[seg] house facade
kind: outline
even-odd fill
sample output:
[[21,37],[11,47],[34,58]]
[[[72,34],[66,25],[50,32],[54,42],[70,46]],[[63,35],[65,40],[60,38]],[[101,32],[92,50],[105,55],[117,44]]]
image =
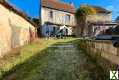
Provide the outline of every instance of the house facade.
[[35,26],[26,18],[24,14],[16,9],[12,6],[6,2],[0,2],[0,57],[4,56],[5,54],[14,48],[16,48],[24,45],[29,43],[34,37],[35,39]]
[[74,6],[70,4],[68,4],[62,3],[57,0],[41,0],[41,19],[42,31],[42,35],[45,36],[51,36],[55,35],[60,31],[62,30],[61,34],[62,33],[64,35],[73,35],[73,31],[75,27],[75,20],[74,13],[75,9],[74,11]]
[[[91,15],[87,15],[85,20],[83,24],[84,24],[83,35],[83,36],[92,37],[96,36],[100,34],[104,34],[102,33],[106,31],[105,30],[111,27],[116,27],[116,23],[112,23],[112,15],[111,11],[105,9],[101,7],[97,6],[82,5],[81,6],[93,7],[92,8],[96,10],[96,14]],[[78,30],[77,33],[78,31],[78,36],[80,36],[80,32]],[[79,25],[79,29],[80,31],[80,27]]]

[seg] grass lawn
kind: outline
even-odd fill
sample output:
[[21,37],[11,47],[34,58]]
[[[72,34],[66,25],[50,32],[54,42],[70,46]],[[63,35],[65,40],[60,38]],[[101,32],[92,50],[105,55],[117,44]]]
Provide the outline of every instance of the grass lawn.
[[12,71],[13,71],[16,66],[21,65],[34,56],[35,56],[40,52],[45,49],[49,46],[58,42],[65,42],[70,41],[75,39],[71,38],[68,38],[70,39],[52,39],[48,40],[44,39],[38,39],[33,42],[32,43],[22,47],[23,48],[16,49],[10,52],[10,54],[5,56],[4,58],[0,59],[0,79],[4,77],[4,76],[8,74]]
[[66,39],[52,39],[48,40],[44,39],[38,39],[33,42],[30,44],[23,47],[19,49],[16,49],[9,54],[11,55],[6,56],[2,59],[0,61],[0,67],[1,75],[0,75],[2,80],[106,80],[105,76],[102,69],[96,63],[91,60],[89,56],[86,55],[83,50],[79,48],[79,45],[80,41],[75,38],[68,38]]

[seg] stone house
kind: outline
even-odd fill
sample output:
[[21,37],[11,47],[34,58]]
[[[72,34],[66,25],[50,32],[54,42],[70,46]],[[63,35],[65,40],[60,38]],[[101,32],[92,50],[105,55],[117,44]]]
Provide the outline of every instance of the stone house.
[[28,43],[35,38],[35,33],[36,33],[35,29],[35,25],[28,19],[24,13],[16,9],[12,6],[6,2],[5,1],[1,2],[0,0],[0,57],[3,56],[14,48],[16,48],[24,45]]
[[[112,12],[101,7],[97,6],[95,6],[85,5],[85,6],[94,8],[96,10],[96,14],[91,15],[87,15],[85,20],[83,24],[84,24],[84,27],[83,36],[92,37],[96,36],[97,35],[101,34],[107,29],[111,27],[115,27],[116,25],[116,23],[112,23]],[[76,27],[79,28],[79,29],[77,32],[77,36],[80,36],[80,31],[79,30],[80,30],[80,26]],[[82,4],[81,6],[83,6]]]
[[73,35],[74,33],[74,31],[73,31],[75,27],[75,19],[74,14],[75,10],[73,5],[72,4],[68,4],[60,2],[57,0],[41,0],[41,19],[42,31],[42,35],[45,36],[51,36],[56,35],[60,30],[62,34],[65,35]]

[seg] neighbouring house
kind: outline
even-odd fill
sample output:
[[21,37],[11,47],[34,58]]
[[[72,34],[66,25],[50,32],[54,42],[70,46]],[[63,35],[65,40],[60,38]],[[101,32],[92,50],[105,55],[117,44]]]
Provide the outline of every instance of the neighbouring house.
[[59,32],[64,35],[73,35],[74,33],[74,31],[73,31],[75,27],[75,19],[74,15],[75,11],[73,4],[69,4],[63,3],[57,0],[41,0],[41,19],[42,31],[42,35],[46,37],[47,36],[53,36],[59,33]]
[[[84,26],[83,32],[83,36],[92,37],[96,36],[97,35],[102,34],[106,31],[105,30],[111,27],[114,27],[112,28],[116,27],[117,23],[113,23],[112,20],[112,12],[101,7],[97,6],[83,5],[81,5],[81,7],[84,6],[90,7],[96,10],[96,14],[88,15],[87,15],[83,24],[84,25],[83,28]],[[79,26],[76,27],[80,29],[77,31],[77,36],[80,36],[80,32],[81,28],[80,30],[81,27]]]
[[9,4],[9,3],[5,1],[1,2],[0,0],[0,57],[2,57],[3,56],[14,48],[16,48],[24,45],[27,44],[34,39],[35,39],[36,31],[34,23],[33,23],[28,19],[24,13],[18,10]]

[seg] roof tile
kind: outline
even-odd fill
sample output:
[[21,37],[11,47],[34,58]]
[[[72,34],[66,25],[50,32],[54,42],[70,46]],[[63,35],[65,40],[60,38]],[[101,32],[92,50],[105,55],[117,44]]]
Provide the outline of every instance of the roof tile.
[[70,5],[71,4],[62,3],[57,0],[41,0],[41,6],[44,7],[55,9],[68,12],[73,13],[75,12],[75,10],[74,6]]

